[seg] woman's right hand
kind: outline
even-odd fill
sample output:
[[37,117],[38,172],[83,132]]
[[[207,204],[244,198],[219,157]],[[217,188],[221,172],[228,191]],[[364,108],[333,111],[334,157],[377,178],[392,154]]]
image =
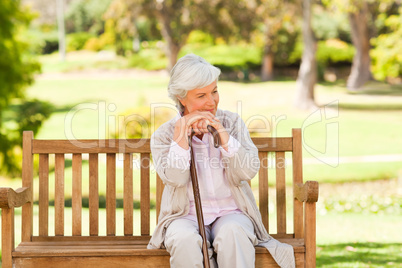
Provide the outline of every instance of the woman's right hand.
[[219,122],[219,119],[214,116],[211,112],[207,111],[195,111],[186,115],[181,118],[176,122],[175,127],[173,139],[178,145],[187,150],[188,148],[188,137],[191,133],[192,128],[196,134],[202,134],[208,132],[207,126],[215,122]]

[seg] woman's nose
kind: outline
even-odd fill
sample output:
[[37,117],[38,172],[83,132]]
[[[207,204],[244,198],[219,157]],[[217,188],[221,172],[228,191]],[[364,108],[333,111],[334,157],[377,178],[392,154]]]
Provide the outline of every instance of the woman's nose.
[[208,104],[215,104],[214,98],[211,94],[208,98]]

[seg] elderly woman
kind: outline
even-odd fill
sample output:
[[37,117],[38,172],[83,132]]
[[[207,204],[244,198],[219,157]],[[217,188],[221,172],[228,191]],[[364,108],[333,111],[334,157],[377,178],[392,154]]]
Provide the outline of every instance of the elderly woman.
[[[270,244],[274,239],[270,237],[263,225],[258,209],[248,182],[255,176],[259,169],[258,150],[252,142],[245,124],[238,114],[218,109],[219,97],[217,82],[221,71],[198,56],[191,54],[182,57],[172,69],[168,89],[169,95],[176,103],[180,114],[157,129],[151,139],[151,149],[157,173],[165,184],[158,224],[147,248],[160,248],[165,247],[171,256],[170,261],[171,267],[203,267],[202,246],[202,239],[199,234],[190,174],[190,151],[188,140],[191,131],[195,132],[192,142],[194,153],[209,251],[210,267],[254,267],[255,259],[255,246],[259,244],[267,247],[277,262],[283,267],[294,267],[293,250],[291,246],[278,247],[279,243]],[[212,144],[213,138],[206,127],[211,124],[219,133],[222,147],[216,148]],[[212,258],[214,250],[218,259]]]

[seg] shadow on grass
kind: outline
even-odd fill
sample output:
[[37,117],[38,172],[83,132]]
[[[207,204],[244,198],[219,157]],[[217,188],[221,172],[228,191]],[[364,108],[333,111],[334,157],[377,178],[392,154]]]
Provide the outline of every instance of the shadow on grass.
[[366,243],[346,243],[326,245],[319,245],[317,251],[317,267],[402,267],[402,243],[380,243],[368,242]]

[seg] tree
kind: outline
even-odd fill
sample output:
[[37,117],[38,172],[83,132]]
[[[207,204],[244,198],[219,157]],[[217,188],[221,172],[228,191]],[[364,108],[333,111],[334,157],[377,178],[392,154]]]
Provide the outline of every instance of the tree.
[[402,7],[399,7],[399,12],[394,12],[396,13],[389,16],[382,16],[384,21],[384,26],[386,27],[386,31],[382,33],[376,38],[372,40],[374,45],[374,49],[372,50],[373,62],[373,72],[376,79],[383,80],[389,78],[400,78],[402,74]]
[[[121,19],[127,21],[128,16],[134,20],[129,22],[132,24],[131,28],[135,33],[135,21],[143,15],[149,19],[156,18],[159,25],[161,34],[166,43],[166,53],[168,60],[168,64],[167,69],[170,70],[176,63],[179,52],[184,45],[191,31],[196,29],[205,31],[217,36],[227,37],[230,35],[239,35],[245,37],[249,35],[251,28],[250,18],[253,18],[249,6],[249,1],[239,0],[206,0],[202,1],[192,0],[167,0],[163,1],[149,0],[114,0],[107,12],[109,18],[112,17],[117,20]],[[119,12],[118,7],[125,7],[130,14]]]
[[365,1],[360,1],[354,0],[352,4],[353,4],[354,8],[349,11],[348,15],[351,28],[351,35],[353,44],[356,50],[356,52],[354,56],[350,75],[347,81],[347,85],[348,89],[353,90],[357,90],[363,86],[366,82],[372,79],[372,74],[370,68],[371,64],[370,51],[370,33],[368,21],[369,21],[369,16],[368,3]]
[[258,22],[263,24],[264,42],[261,72],[261,79],[264,81],[268,81],[273,79],[274,63],[275,54],[278,50],[279,42],[278,34],[281,29],[285,27],[288,32],[294,32],[295,16],[296,10],[295,5],[292,1],[286,0],[287,1],[273,0],[258,0],[257,3],[256,13],[258,17]]
[[[28,25],[33,17],[27,8],[22,7],[19,0],[5,1],[0,5],[0,76],[0,164],[3,173],[8,172],[14,172],[18,171],[18,166],[15,155],[16,146],[20,145],[21,137],[22,133],[12,132],[5,125],[5,111],[8,110],[11,100],[15,98],[24,98],[24,88],[35,80],[33,75],[40,71],[40,64],[27,55],[28,45],[28,40],[24,41],[20,34]],[[28,115],[23,113],[23,117]],[[19,121],[14,122],[19,125]]]
[[347,85],[348,89],[353,91],[360,90],[368,80],[373,79],[371,68],[372,62],[370,55],[372,47],[371,46],[371,39],[377,35],[377,30],[375,22],[379,14],[387,10],[395,5],[395,1],[389,0],[324,0],[325,4],[348,14],[349,22],[351,30],[351,39],[356,51],[353,59],[351,72],[347,81]]
[[312,12],[312,0],[302,0],[303,14],[302,31],[304,47],[301,63],[299,70],[298,77],[296,83],[296,93],[295,106],[301,109],[310,109],[316,106],[314,99],[314,89],[317,78],[317,65],[315,56],[317,44],[314,35],[311,24]]

